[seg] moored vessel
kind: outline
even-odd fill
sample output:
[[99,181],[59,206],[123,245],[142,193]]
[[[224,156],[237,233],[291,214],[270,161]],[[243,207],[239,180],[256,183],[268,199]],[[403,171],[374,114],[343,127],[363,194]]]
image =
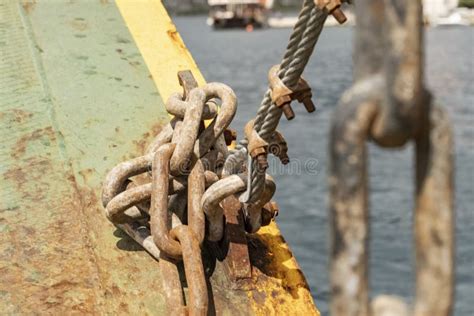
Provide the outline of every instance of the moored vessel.
[[217,29],[220,28],[243,28],[248,27],[257,28],[266,26],[269,11],[273,4],[273,0],[208,0],[209,12],[208,24]]

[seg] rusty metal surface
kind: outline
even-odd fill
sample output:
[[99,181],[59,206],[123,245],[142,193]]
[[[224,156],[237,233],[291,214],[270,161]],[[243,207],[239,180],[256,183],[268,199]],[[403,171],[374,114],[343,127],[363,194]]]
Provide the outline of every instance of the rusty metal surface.
[[[388,315],[392,313],[404,313],[416,315],[448,315],[452,313],[454,290],[454,230],[452,133],[449,121],[445,113],[435,102],[423,83],[423,33],[421,1],[408,1],[400,0],[377,2],[366,0],[357,0],[356,7],[357,25],[355,47],[355,84],[343,94],[332,121],[330,148],[331,162],[329,182],[330,188],[331,242],[331,314],[336,315]],[[369,218],[367,173],[368,169],[366,142],[370,140],[383,147],[394,148],[403,146],[409,142],[414,142],[416,146],[416,206],[414,212],[414,227],[416,259],[416,295],[413,308],[396,297],[384,296],[369,300]]]
[[201,257],[201,251],[199,242],[192,230],[189,226],[179,225],[171,230],[171,235],[179,242],[182,249],[184,269],[189,290],[187,308],[190,316],[199,315],[204,316],[208,314],[208,295],[204,270]]
[[[330,14],[332,14],[339,24],[343,24],[347,19],[345,15],[341,9],[340,8],[344,0],[315,0],[315,4],[321,8],[325,8]],[[350,2],[350,0],[346,1],[344,2]]]
[[269,71],[268,76],[269,86],[272,92],[271,95],[272,101],[276,106],[280,107],[288,120],[292,120],[295,116],[295,115],[291,107],[291,101],[296,100],[303,104],[308,113],[315,112],[315,107],[312,101],[312,96],[311,89],[306,81],[301,76],[298,80],[295,86],[290,88],[285,85],[279,76],[280,69],[280,65],[274,65]]
[[223,200],[222,205],[225,217],[225,230],[224,237],[219,246],[220,255],[227,270],[227,274],[234,285],[234,287],[237,287],[239,281],[251,278],[251,268],[248,248],[245,230],[244,218],[241,203],[234,196],[230,196]]
[[[0,289],[2,314],[63,314],[140,313],[159,314],[165,312],[164,298],[160,294],[161,283],[157,263],[152,261],[123,235],[113,235],[114,229],[103,216],[99,217],[101,206],[99,195],[101,176],[111,163],[117,163],[131,151],[139,151],[158,129],[167,117],[160,98],[136,47],[115,6],[97,2],[68,4],[52,1],[20,4],[15,1],[1,1],[0,6],[1,36],[0,109],[0,219],[5,228],[0,235]],[[138,115],[143,108],[152,109],[152,115]],[[127,126],[122,124],[127,120],[133,123]],[[139,119],[141,124],[134,124],[134,119]],[[119,265],[119,269],[107,269]]]
[[[173,134],[170,139],[166,130],[162,133],[166,136],[158,135],[151,146],[155,146],[165,140],[171,141],[160,145],[155,152],[149,152],[144,156],[120,163],[107,174],[103,186],[103,201],[106,215],[112,223],[123,230],[147,250],[145,242],[152,239],[155,245],[149,253],[157,260],[163,260],[163,273],[171,273],[163,279],[164,295],[169,298],[179,294],[182,287],[177,281],[176,274],[173,269],[178,270],[182,260],[184,269],[185,279],[188,288],[186,300],[170,299],[166,307],[174,314],[187,311],[192,315],[207,315],[210,301],[215,293],[207,291],[207,283],[202,262],[201,251],[205,235],[205,214],[209,224],[209,240],[218,241],[222,238],[224,220],[220,202],[229,195],[243,191],[244,187],[236,191],[229,191],[229,183],[235,176],[219,179],[220,172],[214,170],[219,154],[225,159],[227,153],[222,134],[232,120],[236,107],[236,99],[230,88],[218,83],[207,84],[198,88],[191,72],[178,72],[178,78],[187,98],[179,103],[172,100],[179,94],[170,95],[173,105],[167,107],[167,111],[175,111],[179,107],[184,108],[184,117],[176,116],[172,120]],[[208,127],[204,125],[203,108],[212,97],[222,100],[222,111],[214,114]],[[175,179],[180,179],[187,190],[187,195],[169,188]],[[205,169],[204,160],[213,168],[208,177],[209,186],[206,191]],[[151,164],[151,193],[149,187],[149,169]],[[200,146],[195,146],[199,137],[203,140]],[[250,268],[247,252],[247,268],[250,278]],[[198,155],[192,151],[196,148],[203,151]],[[222,149],[215,145],[222,139]],[[245,231],[242,224],[241,231],[245,239]],[[215,235],[216,227],[220,229],[219,235]],[[260,207],[257,213],[261,213]]]
[[[1,306],[4,313],[103,314],[168,314],[166,299],[171,302],[164,285],[168,281],[182,284],[178,270],[164,277],[159,268],[166,261],[156,262],[128,237],[110,224],[102,212],[102,202],[100,196],[102,177],[114,164],[145,154],[146,146],[154,141],[155,150],[171,140],[174,123],[168,124],[165,108],[132,37],[114,3],[96,2],[44,2],[19,4],[15,2],[0,3],[1,20],[9,22],[0,25],[2,45],[1,73],[0,124],[2,135],[8,135],[0,145],[1,164],[0,201],[2,232],[0,266],[2,273],[0,280]],[[267,231],[262,231],[264,247],[252,250],[254,257],[267,258],[267,266],[260,265],[253,273],[254,281],[258,283],[257,293],[244,290],[229,292],[231,285],[225,277],[221,262],[209,255],[204,256],[204,266],[209,279],[206,285],[214,294],[209,303],[210,314],[238,315],[259,314],[263,311],[316,311],[302,274],[280,272],[296,266],[295,260],[280,239],[266,236],[277,234],[278,230],[273,222]],[[121,213],[127,206],[138,203],[137,209],[124,211],[129,215],[146,217],[149,206],[142,203],[152,186],[145,181],[129,190],[145,185],[132,197],[117,201],[117,213]],[[152,255],[160,256],[147,226],[127,223],[116,225],[131,235]],[[207,136],[225,145],[224,137],[218,137],[232,115],[233,104]],[[128,170],[104,201],[111,203],[115,194],[131,184],[124,180],[131,176]],[[184,193],[181,179],[175,178],[168,182],[176,196]],[[143,165],[131,173],[149,172],[153,155],[139,162]],[[219,87],[211,87],[209,95],[233,97],[227,92],[218,93]],[[183,206],[174,198],[168,204],[179,213]],[[206,172],[206,187],[215,182],[215,175]],[[153,139],[160,130],[164,131],[159,139]],[[169,73],[170,81],[175,79],[175,73]],[[160,57],[161,47],[153,53]]]
[[153,163],[153,176],[151,200],[150,219],[150,228],[153,239],[158,248],[167,255],[173,258],[178,259],[182,257],[182,251],[179,243],[170,237],[171,223],[171,215],[168,209],[168,184],[170,165],[170,159],[175,149],[175,144],[165,144],[156,151]]
[[209,240],[214,241],[218,241],[222,239],[224,228],[224,217],[222,208],[219,203],[227,197],[245,190],[246,184],[243,176],[236,175],[232,175],[221,180],[213,184],[204,194],[202,200],[202,211],[206,214],[206,218],[209,223]]
[[452,311],[454,302],[455,256],[454,224],[455,218],[454,214],[453,151],[453,137],[451,123],[445,111],[437,105],[433,105],[428,122],[426,122],[429,127],[416,141],[416,164],[417,168],[416,181],[417,196],[414,222],[416,251],[416,300],[414,308],[414,315],[449,315]]

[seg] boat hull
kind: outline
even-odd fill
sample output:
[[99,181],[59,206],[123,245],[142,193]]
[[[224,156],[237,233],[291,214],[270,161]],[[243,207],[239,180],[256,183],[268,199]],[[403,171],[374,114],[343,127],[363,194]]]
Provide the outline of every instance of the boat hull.
[[[162,102],[172,93],[180,90],[176,75],[177,71],[190,69],[200,84],[205,82],[160,1],[146,0],[139,2],[119,0],[114,3],[98,2],[3,2],[0,6],[0,32],[1,53],[0,64],[0,132],[3,137],[0,147],[0,264],[2,274],[0,280],[1,310],[8,314],[52,313],[57,314],[76,312],[91,314],[168,314],[160,270],[156,261],[122,232],[116,229],[106,218],[100,200],[102,180],[109,170],[119,162],[141,155],[149,143],[169,119]],[[305,279],[276,225],[272,224],[249,237],[252,278],[244,282],[232,282],[221,260],[211,253],[206,255],[205,262],[210,271],[209,286],[213,295],[211,312],[238,315],[278,313],[289,314],[317,314]]]

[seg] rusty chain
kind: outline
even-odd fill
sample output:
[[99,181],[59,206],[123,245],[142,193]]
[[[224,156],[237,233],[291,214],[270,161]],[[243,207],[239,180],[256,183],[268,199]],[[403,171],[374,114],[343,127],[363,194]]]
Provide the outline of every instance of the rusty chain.
[[[245,191],[247,186],[245,173],[233,174],[222,173],[223,163],[228,155],[227,144],[235,138],[234,133],[227,129],[236,112],[237,100],[232,90],[224,84],[210,83],[198,87],[190,71],[182,71],[177,75],[185,92],[172,94],[166,103],[166,110],[174,116],[149,146],[145,155],[119,164],[108,173],[103,185],[102,200],[108,219],[146,249],[152,256],[159,260],[163,274],[164,286],[170,303],[169,309],[178,314],[187,312],[192,315],[203,315],[207,314],[208,296],[201,254],[204,239],[211,241],[220,241],[224,233],[224,219],[223,210],[220,204],[224,199],[232,195],[238,196]],[[244,212],[247,231],[251,233],[268,224],[277,211],[277,206],[269,202],[275,190],[275,185],[272,178],[268,176],[266,181],[267,187],[264,196],[252,205],[245,205]],[[178,292],[181,296],[179,276],[176,265],[179,261],[183,261],[186,279],[189,289],[189,303],[185,307],[183,298],[174,297]],[[276,147],[282,142],[281,135],[276,135]],[[203,120],[212,120],[206,128]]]
[[[209,303],[201,252],[205,239],[216,242],[222,240],[225,230],[222,202],[229,196],[239,197],[245,220],[245,229],[249,234],[268,224],[278,212],[278,207],[271,199],[275,191],[275,182],[266,172],[268,152],[277,156],[284,165],[289,162],[287,142],[276,129],[283,113],[290,121],[294,116],[290,103],[296,100],[304,105],[308,112],[314,112],[311,89],[301,75],[313,51],[327,16],[331,14],[341,23],[345,21],[340,0],[305,0],[282,62],[269,70],[269,85],[255,119],[245,125],[245,137],[232,152],[226,148],[236,138],[235,133],[227,129],[235,114],[237,103],[235,95],[229,87],[219,83],[210,83],[199,87],[188,70],[177,75],[184,92],[171,95],[166,104],[166,110],[175,116],[156,137],[143,156],[122,163],[111,170],[104,182],[102,200],[108,218],[158,259],[163,276],[165,295],[174,314],[206,315]],[[449,315],[452,309],[453,295],[453,247],[452,137],[449,122],[443,110],[435,104],[423,83],[421,5],[419,1],[387,0],[377,4],[368,0],[358,0],[356,7],[358,22],[356,34],[355,83],[342,97],[333,120],[330,147],[331,156],[330,195],[332,233],[331,274],[332,293],[331,312],[335,315],[368,315],[409,314],[409,307],[399,299],[389,296],[378,296],[369,304],[368,283],[368,222],[366,141],[370,139],[382,147],[400,147],[412,139],[416,145],[416,188],[415,231],[417,270],[414,315]],[[189,289],[188,303],[185,307],[176,263],[184,262],[185,275]],[[207,128],[203,120],[211,120]]]
[[[270,87],[265,96],[256,118],[246,126],[244,145],[229,154],[227,147],[237,136],[227,129],[235,113],[237,103],[233,91],[225,85],[212,83],[199,87],[189,71],[179,73],[178,78],[184,92],[172,94],[166,103],[166,110],[174,116],[148,148],[145,155],[122,163],[111,170],[104,181],[102,200],[108,218],[119,228],[123,230],[160,262],[166,294],[172,311],[179,314],[188,312],[193,315],[206,314],[208,301],[200,250],[205,238],[211,241],[221,241],[224,231],[224,217],[221,202],[230,195],[240,197],[243,208],[246,230],[253,234],[263,225],[267,225],[278,212],[276,204],[270,201],[275,191],[275,185],[272,178],[266,174],[268,152],[278,156],[283,164],[289,163],[285,138],[275,129],[283,111],[289,120],[294,116],[290,106],[292,99],[303,103],[309,112],[315,111],[311,99],[311,90],[301,74],[309,59],[328,13],[339,14],[338,5],[328,10],[329,3],[315,5],[313,0],[305,0],[300,16],[281,64],[272,68],[269,74]],[[180,282],[175,263],[181,259],[184,263],[185,273],[189,288],[189,303],[186,307],[180,291]],[[206,128],[204,120],[213,120]],[[245,165],[247,150],[250,155]]]

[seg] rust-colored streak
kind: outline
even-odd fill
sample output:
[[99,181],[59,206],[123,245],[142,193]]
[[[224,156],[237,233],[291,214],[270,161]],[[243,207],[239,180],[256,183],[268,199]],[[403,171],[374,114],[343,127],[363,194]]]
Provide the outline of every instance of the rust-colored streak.
[[166,31],[168,35],[174,43],[177,44],[180,49],[186,50],[186,48],[179,34],[174,26],[173,24],[173,27]]
[[[23,311],[34,311],[38,313],[70,313],[71,311],[88,314],[95,312],[97,304],[94,292],[95,275],[91,274],[90,263],[84,264],[73,264],[77,262],[82,262],[84,257],[90,250],[86,245],[85,236],[81,231],[81,225],[70,219],[72,214],[76,214],[81,207],[76,199],[66,192],[68,187],[63,188],[64,194],[58,199],[52,198],[48,199],[53,192],[49,180],[43,176],[47,174],[53,175],[58,172],[58,166],[53,164],[46,158],[32,156],[24,160],[21,164],[13,166],[3,174],[3,180],[10,184],[22,201],[21,206],[11,209],[15,215],[6,214],[2,221],[8,228],[6,232],[6,239],[10,242],[3,245],[2,254],[8,254],[9,265],[4,267],[0,270],[3,276],[2,285],[9,284],[10,301],[16,303],[21,302]],[[44,264],[52,264],[48,269],[44,269]],[[50,212],[51,216],[45,216],[43,212]],[[29,218],[28,222],[24,222],[25,215]],[[56,260],[59,256],[64,260]],[[40,205],[41,209],[36,209]]]
[[[48,159],[39,157],[30,157],[25,162],[28,166],[28,168],[22,167],[13,167],[7,170],[3,175],[3,180],[8,180],[15,186],[17,190],[22,196],[22,198],[32,201],[40,201],[48,195],[49,183],[43,180],[44,178],[44,174],[51,170],[51,163]],[[23,188],[27,182],[35,182],[35,187],[28,190],[23,190]]]
[[[152,125],[149,132],[147,132],[143,133],[141,138],[139,139],[141,140],[134,140],[133,143],[135,147],[135,151],[138,153],[143,154],[146,152],[147,147],[156,136],[160,133],[162,129],[164,124],[160,122]],[[120,132],[118,128],[117,127],[116,131],[118,134]]]
[[36,3],[36,0],[28,0],[24,2],[23,1],[22,6],[23,8],[27,14],[30,14],[35,7]]
[[[33,117],[33,113],[20,109],[14,109],[10,112],[12,112],[13,116],[11,119],[11,121],[17,123],[22,124],[28,121]],[[1,119],[1,115],[0,117]]]
[[81,31],[85,31],[88,27],[88,25],[86,21],[83,20],[85,19],[80,18],[76,18],[70,22],[71,27],[75,29],[76,30]]
[[[50,146],[51,142],[56,140],[55,134],[51,126],[45,127],[47,128],[38,129],[18,139],[18,140],[12,149],[11,154],[13,158],[17,159],[21,157],[26,153],[27,147],[30,142],[39,140],[42,141],[44,146]],[[25,117],[23,116],[18,116],[20,119]]]

